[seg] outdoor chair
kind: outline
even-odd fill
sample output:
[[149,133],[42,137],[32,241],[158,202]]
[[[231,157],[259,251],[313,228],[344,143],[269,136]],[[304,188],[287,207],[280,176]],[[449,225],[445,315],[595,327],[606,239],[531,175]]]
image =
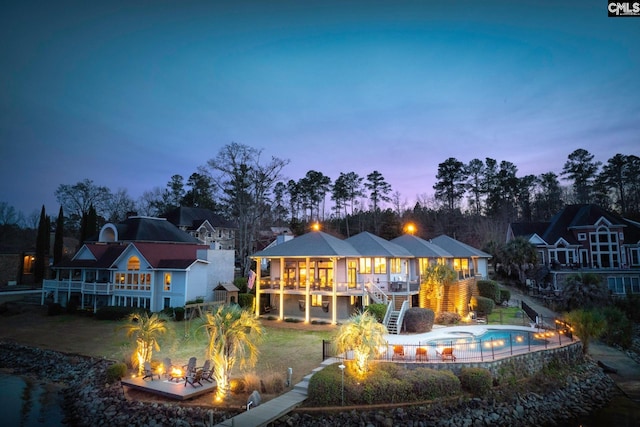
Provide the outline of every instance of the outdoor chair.
[[202,379],[209,382],[213,382],[213,371],[211,366],[211,362],[210,360],[206,360],[201,370],[202,372]]
[[185,377],[195,373],[196,369],[196,364],[197,360],[196,357],[191,357],[189,360],[187,365],[183,365],[182,369],[184,373]]
[[190,373],[192,374],[187,374],[185,377],[185,387],[189,384],[194,387],[201,386],[203,386],[202,381],[201,383],[203,370],[198,370],[197,371]]
[[453,353],[453,348],[449,347],[445,348],[443,348],[442,352],[438,352],[436,349],[436,353],[440,356],[442,361],[450,360],[452,361],[456,361],[456,357]]
[[422,347],[417,347],[416,350],[416,361],[425,361],[425,362],[429,360],[428,358],[427,349]]
[[395,359],[404,360],[405,357],[404,348],[402,345],[398,345],[394,346],[394,352],[392,358],[392,360],[397,360]]
[[154,372],[150,363],[151,362],[144,362],[143,367],[144,376],[142,378],[143,380],[149,378],[150,378],[152,381],[154,376],[158,376],[158,379],[160,379],[160,374],[158,373],[154,373]]

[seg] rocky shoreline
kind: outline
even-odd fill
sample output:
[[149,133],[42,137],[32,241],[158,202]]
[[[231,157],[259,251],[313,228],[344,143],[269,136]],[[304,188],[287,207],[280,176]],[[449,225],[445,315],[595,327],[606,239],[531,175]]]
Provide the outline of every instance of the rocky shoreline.
[[[442,427],[457,426],[501,426],[562,425],[563,421],[585,415],[605,405],[612,394],[614,383],[594,362],[586,361],[579,371],[568,377],[564,387],[544,394],[494,390],[490,396],[481,398],[463,398],[427,404],[371,410],[325,411],[315,412],[301,408],[272,423],[273,427],[288,426],[300,426],[307,427],[333,425],[347,426],[389,426],[400,425],[412,427],[435,426]],[[9,369],[16,375],[34,376],[44,382],[56,382],[64,385],[65,424],[75,426],[211,426],[233,417],[234,413],[203,407],[186,406],[178,403],[139,402],[127,400],[120,384],[106,384],[106,369],[113,361],[66,354],[3,342],[0,346],[0,367]]]

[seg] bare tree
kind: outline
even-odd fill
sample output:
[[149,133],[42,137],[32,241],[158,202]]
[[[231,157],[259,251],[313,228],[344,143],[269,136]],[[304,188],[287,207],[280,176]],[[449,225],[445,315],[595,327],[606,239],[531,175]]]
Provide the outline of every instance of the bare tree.
[[249,274],[250,266],[249,256],[254,252],[258,229],[264,216],[269,212],[269,196],[275,184],[280,178],[280,172],[290,161],[273,157],[266,163],[261,160],[262,151],[248,146],[236,143],[232,143],[223,147],[213,159],[209,160],[207,164],[211,171],[214,181],[224,195],[223,201],[226,206],[228,215],[236,220],[238,224],[237,249],[241,268],[245,275]]

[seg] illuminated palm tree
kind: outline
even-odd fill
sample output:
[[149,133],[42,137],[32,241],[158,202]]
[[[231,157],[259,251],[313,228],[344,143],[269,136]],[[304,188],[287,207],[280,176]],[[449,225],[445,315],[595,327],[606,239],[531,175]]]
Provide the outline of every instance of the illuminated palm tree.
[[238,362],[241,368],[255,366],[259,352],[258,345],[264,333],[263,329],[258,319],[253,316],[251,312],[242,309],[236,305],[220,305],[215,312],[206,312],[204,319],[204,323],[200,326],[208,331],[209,339],[207,349],[207,358],[213,361],[213,376],[217,384],[217,399],[225,398],[229,390],[229,382],[232,369]]
[[[441,310],[441,305],[443,298],[444,285],[454,282],[457,278],[457,272],[448,265],[436,264],[428,267],[422,276],[419,294],[419,306],[422,308],[431,308],[438,314]],[[437,300],[435,307],[430,307],[428,302],[433,299]]]
[[349,351],[353,351],[355,364],[355,373],[360,377],[365,376],[368,371],[370,359],[375,355],[380,347],[387,345],[384,336],[388,332],[385,326],[377,321],[374,315],[368,312],[364,312],[352,316],[347,322],[340,326],[336,336],[336,341],[338,352],[341,353]]
[[154,349],[159,351],[160,347],[158,341],[159,336],[167,332],[166,322],[167,318],[163,315],[154,313],[150,316],[145,312],[133,313],[127,317],[127,324],[120,327],[125,329],[128,337],[135,337],[136,343],[136,351],[134,361],[138,367],[138,373],[142,375],[144,362],[151,362]]

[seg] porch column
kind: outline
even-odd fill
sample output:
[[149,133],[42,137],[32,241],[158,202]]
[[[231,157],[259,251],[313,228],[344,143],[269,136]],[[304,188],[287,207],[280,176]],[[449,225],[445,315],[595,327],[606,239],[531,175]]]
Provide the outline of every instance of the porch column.
[[256,267],[257,265],[256,272],[255,282],[254,284],[256,288],[255,314],[255,317],[258,318],[260,313],[260,299],[261,291],[260,293],[261,273],[261,258],[257,257],[256,260]]
[[308,257],[304,260],[306,260],[306,264],[305,268],[306,268],[305,291],[305,323],[310,323],[310,282],[309,278],[310,268],[310,258]]
[[284,262],[284,258],[281,257],[279,261],[280,261],[280,271],[278,287],[279,287],[279,298],[278,317],[280,321],[284,320],[284,268],[285,264]]
[[337,277],[337,271],[338,267],[337,262],[338,258],[331,258],[333,275],[332,304],[331,302],[332,308],[332,318],[331,323],[335,326],[337,323],[337,290],[338,284]]

